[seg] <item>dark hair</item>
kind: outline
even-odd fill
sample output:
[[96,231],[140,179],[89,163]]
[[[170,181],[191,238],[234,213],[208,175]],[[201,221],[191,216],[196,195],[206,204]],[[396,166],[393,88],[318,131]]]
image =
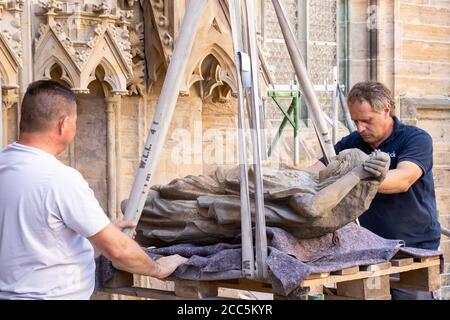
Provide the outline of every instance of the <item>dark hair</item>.
[[379,82],[373,81],[368,81],[364,82],[360,82],[354,85],[347,96],[347,100],[348,104],[352,104],[353,102],[357,101],[361,102],[365,100],[371,107],[373,111],[377,112],[381,112],[387,104],[390,108],[390,116],[392,117],[394,113],[395,107],[395,101],[390,90],[386,86]]
[[73,115],[76,110],[73,106],[76,105],[76,96],[69,88],[57,82],[50,80],[42,80],[34,82],[29,85],[22,101],[20,127],[20,132],[42,132],[51,128],[52,123],[60,119],[65,116]]

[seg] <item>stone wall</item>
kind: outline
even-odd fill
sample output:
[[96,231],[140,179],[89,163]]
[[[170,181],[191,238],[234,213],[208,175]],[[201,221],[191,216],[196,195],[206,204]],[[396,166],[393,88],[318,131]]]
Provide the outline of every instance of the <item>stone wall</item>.
[[[98,0],[71,1],[33,1],[30,5],[30,17],[22,1],[9,0],[0,2],[0,71],[3,93],[3,136],[5,145],[17,139],[20,105],[19,101],[31,79],[53,79],[71,87],[79,98],[78,119],[78,134],[73,144],[59,157],[63,162],[76,168],[86,177],[105,211],[112,219],[120,215],[120,202],[128,197],[154,111],[158,100],[167,67],[186,7],[186,1],[102,1]],[[211,144],[203,141],[205,131],[215,127],[235,128],[235,73],[229,24],[218,1],[211,1],[205,10],[181,86],[180,95],[160,163],[153,183],[163,183],[180,176],[203,173],[203,145]],[[34,43],[31,49],[26,45],[26,41]],[[177,157],[177,150],[182,153],[183,159]],[[147,35],[148,44],[144,40],[144,31]],[[150,18],[143,21],[143,14]]]
[[367,80],[369,78],[368,73],[368,39],[367,34],[368,30],[367,26],[368,16],[368,0],[349,0],[349,19],[348,23],[349,43],[349,54],[347,58],[349,62],[350,73],[349,80],[350,87],[358,82]]
[[[433,158],[434,162],[433,169],[438,213],[440,222],[443,227],[450,228],[450,190],[449,186],[450,176],[450,161],[449,157],[450,151],[450,100],[447,98],[417,98],[401,97],[400,103],[402,118],[405,122],[418,126],[430,133],[433,138]],[[450,285],[449,281],[450,269],[450,239],[442,235],[440,250],[444,253],[445,259],[445,271],[441,279],[442,283],[441,296],[446,299],[450,299]]]
[[[63,162],[80,170],[89,182],[105,211],[112,218],[120,217],[120,202],[129,195],[142,150],[161,90],[162,84],[186,7],[186,1],[115,1],[88,0],[82,1],[31,1],[29,11],[20,0],[0,0],[0,75],[2,79],[2,97],[3,135],[5,145],[17,139],[20,102],[28,84],[34,79],[54,79],[71,87],[79,98],[79,131],[76,140],[60,158]],[[370,19],[374,19],[378,38],[377,78],[387,84],[393,91],[399,106],[396,112],[403,120],[426,129],[434,138],[436,187],[441,223],[450,228],[450,159],[449,101],[450,87],[450,2],[445,0],[378,0],[374,11],[369,10],[369,0],[349,0],[349,55],[350,85],[369,78],[368,26],[374,26]],[[218,1],[209,1],[183,80],[174,116],[153,183],[165,183],[176,177],[211,172],[216,164],[231,165],[237,162],[237,144],[228,140],[229,132],[236,129],[236,79],[229,24]],[[325,72],[317,82],[325,81],[334,58],[332,38],[322,39],[320,29],[333,24],[334,12],[324,12],[310,21],[317,22],[310,38],[301,36],[305,26],[301,22],[306,10],[295,1],[288,1],[290,16],[303,49],[309,52],[308,63]],[[279,30],[269,30],[275,21],[269,0],[259,0],[257,6],[260,10],[258,33],[263,41],[262,49],[269,61],[271,54],[274,61],[268,68],[275,72],[284,72],[285,78],[277,81],[291,81],[292,71],[285,58],[277,60],[281,47]],[[307,120],[301,129],[301,161],[303,166],[310,164],[321,154],[314,133]],[[287,130],[280,144],[288,163],[292,156],[292,131]],[[310,12],[321,11],[320,5],[332,8],[334,1],[312,1]],[[327,51],[322,62],[311,46],[321,46]],[[448,239],[442,239],[442,249],[449,260],[450,243]],[[448,274],[443,277],[443,296],[449,296]],[[228,157],[219,151],[221,145],[232,150]],[[345,128],[340,128],[339,137],[346,134]]]
[[[440,221],[443,226],[450,228],[450,192],[449,188],[450,176],[450,123],[450,2],[437,0],[379,0],[377,10],[378,46],[378,80],[387,84],[393,92],[396,98],[397,106],[396,115],[406,122],[424,129],[432,135],[434,150],[434,165],[433,170]],[[446,262],[445,273],[442,277],[442,286],[441,294],[443,298],[450,299],[450,285],[449,281],[450,263],[450,239],[444,236],[441,240],[441,249],[445,255]],[[360,70],[354,72],[359,74]]]

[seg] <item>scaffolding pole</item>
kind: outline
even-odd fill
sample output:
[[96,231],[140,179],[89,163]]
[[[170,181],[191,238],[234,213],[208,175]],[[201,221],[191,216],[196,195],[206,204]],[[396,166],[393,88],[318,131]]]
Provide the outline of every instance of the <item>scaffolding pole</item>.
[[258,53],[256,41],[254,6],[253,0],[246,0],[245,10],[246,14],[248,47],[251,65],[251,87],[249,91],[248,98],[250,109],[251,131],[253,154],[254,181],[255,199],[255,225],[256,277],[260,279],[267,279],[268,275],[268,270],[266,262],[267,256],[267,244],[263,188],[262,175],[262,158],[261,149],[262,143],[261,138],[260,105],[258,79],[258,68],[257,64],[258,58]]
[[[274,102],[279,109],[283,114],[283,119],[275,136],[268,150],[268,156],[270,157],[273,153],[278,142],[285,127],[289,123],[293,127],[294,137],[293,144],[294,142],[294,149],[293,166],[297,168],[300,166],[300,152],[299,125],[300,121],[299,116],[299,99],[300,95],[296,81],[294,84],[290,85],[287,89],[286,86],[281,86],[269,85],[268,96],[271,97]],[[286,112],[277,98],[293,98]],[[293,119],[290,118],[293,112]]]
[[[139,166],[128,201],[127,201],[124,219],[130,220],[137,224],[140,218],[146,200],[153,176],[155,172],[171,121],[179,93],[181,82],[185,72],[199,25],[207,4],[207,0],[196,0],[194,1],[189,1],[181,27],[181,31],[175,43],[173,54],[170,62],[153,118]],[[128,235],[131,235],[132,230],[128,228],[123,231]]]
[[339,98],[344,117],[347,127],[350,132],[350,133],[356,131],[356,127],[351,117],[349,110],[348,105],[345,98],[340,86],[338,84],[337,89]]
[[315,94],[313,86],[307,72],[306,66],[295,39],[295,37],[290,26],[284,9],[280,1],[281,0],[272,0],[280,27],[284,37],[290,57],[300,84],[301,90],[305,98],[305,100],[309,113],[312,117],[313,122],[318,134],[318,139],[323,151],[324,158],[328,164],[331,157],[335,156],[335,151],[331,140],[329,134],[325,119],[322,114],[319,102]]
[[3,109],[2,90],[2,80],[0,76],[0,150],[1,150],[5,147],[3,139],[4,139],[3,134],[3,129],[4,131],[3,124]]
[[241,17],[242,8],[240,0],[230,0],[229,5],[231,30],[232,30],[233,47],[235,54],[238,95],[238,131],[239,153],[240,175],[240,188],[241,236],[242,258],[242,276],[253,280],[255,272],[252,229],[251,213],[249,191],[248,182],[247,147],[245,135],[245,112],[242,77],[240,73],[249,72],[241,59],[242,58],[240,53],[243,49],[242,34],[242,15]]
[[333,80],[332,101],[332,141],[333,145],[335,145],[337,141],[338,130],[339,112],[337,98],[338,100],[338,90],[337,67],[333,67]]

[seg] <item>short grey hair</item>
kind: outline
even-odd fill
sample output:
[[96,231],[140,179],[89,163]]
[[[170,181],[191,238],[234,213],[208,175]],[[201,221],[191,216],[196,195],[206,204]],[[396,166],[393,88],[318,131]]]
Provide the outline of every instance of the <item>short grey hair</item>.
[[21,110],[20,128],[20,132],[42,132],[50,129],[53,122],[58,120],[65,116],[76,113],[76,96],[69,88],[57,82],[50,80],[40,80],[34,82],[29,85],[23,99]]
[[364,82],[360,82],[354,85],[348,94],[347,101],[349,105],[356,101],[361,102],[366,101],[371,107],[373,111],[377,112],[381,112],[386,105],[390,107],[390,116],[392,117],[394,113],[395,107],[395,101],[391,92],[385,85],[379,82],[373,81],[368,81]]

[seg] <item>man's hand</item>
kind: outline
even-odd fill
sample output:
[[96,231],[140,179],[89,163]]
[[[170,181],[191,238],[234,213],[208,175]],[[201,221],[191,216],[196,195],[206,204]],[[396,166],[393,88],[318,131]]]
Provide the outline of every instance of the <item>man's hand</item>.
[[129,220],[112,220],[111,222],[120,230],[122,231],[127,228],[133,228],[132,239],[134,239],[136,235],[136,232],[134,228],[136,227],[136,224],[133,222]]
[[370,173],[370,175],[379,179],[380,180],[384,180],[389,169],[390,163],[390,156],[386,153],[379,151],[381,150],[375,150],[370,156],[370,158],[363,163],[363,167],[366,172]]
[[185,263],[188,259],[176,254],[177,255],[166,256],[168,257],[162,257],[155,262],[159,265],[159,271],[157,276],[156,277],[160,279],[166,278],[167,277],[171,275],[177,268],[179,266]]
[[379,180],[383,180],[386,176],[389,169],[390,162],[390,158],[388,154],[377,150],[370,155],[369,159],[364,162],[363,164],[356,167],[352,170],[352,173],[359,177],[362,180],[370,177],[374,177]]
[[117,227],[110,223],[103,229],[96,234],[88,238],[91,243],[100,250],[103,255],[112,262],[113,266],[117,269],[132,273],[160,278],[164,278],[173,273],[178,266],[186,262],[187,259],[177,255],[170,256],[162,258],[156,261],[151,258],[135,241],[120,231]]

